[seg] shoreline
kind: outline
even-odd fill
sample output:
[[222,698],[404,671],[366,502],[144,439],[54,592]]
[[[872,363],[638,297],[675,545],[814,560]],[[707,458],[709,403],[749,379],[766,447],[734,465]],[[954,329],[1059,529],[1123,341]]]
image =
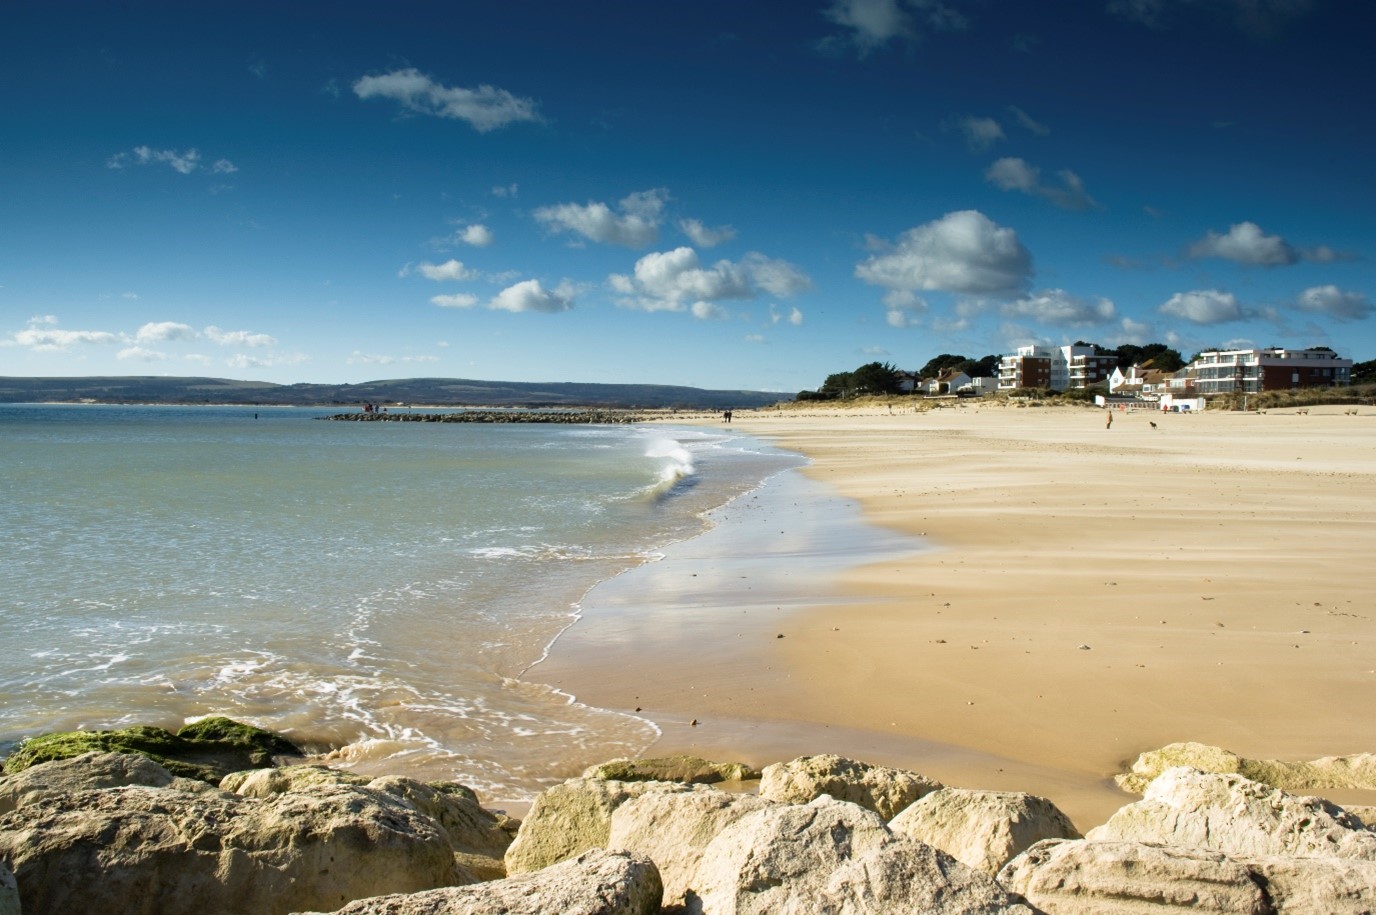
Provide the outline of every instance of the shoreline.
[[[892,415],[877,410],[738,411],[736,427],[813,461],[797,473],[824,484],[820,498],[848,498],[877,529],[926,538],[936,548],[832,570],[826,592],[778,604],[776,617],[751,624],[698,618],[693,632],[656,632],[657,623],[591,608],[532,675],[599,707],[630,711],[639,703],[664,733],[646,754],[690,753],[762,764],[825,751],[915,770],[954,786],[1028,791],[1050,797],[1078,823],[1094,824],[1131,799],[1110,781],[1137,752],[1192,739],[1260,758],[1309,759],[1373,749],[1376,727],[1364,712],[1376,698],[1376,672],[1368,655],[1373,624],[1361,601],[1365,563],[1376,546],[1376,524],[1360,511],[1376,499],[1376,428],[1365,418],[1315,408],[1312,414],[1125,414],[1106,432],[1099,409],[970,406]],[[682,689],[710,676],[713,690]],[[1372,803],[1370,792],[1346,801]]]

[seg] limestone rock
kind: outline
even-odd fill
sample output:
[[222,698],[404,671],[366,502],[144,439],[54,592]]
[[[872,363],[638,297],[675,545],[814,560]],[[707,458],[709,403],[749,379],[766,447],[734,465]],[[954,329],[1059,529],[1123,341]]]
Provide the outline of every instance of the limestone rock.
[[768,806],[769,802],[755,796],[709,790],[686,792],[653,792],[628,800],[612,813],[607,848],[633,851],[655,860],[663,883],[665,906],[681,904],[695,874],[705,848],[728,825],[745,815]]
[[1245,865],[1260,881],[1270,896],[1277,915],[1369,915],[1376,910],[1376,862],[1337,858],[1294,858],[1269,857],[1245,860]]
[[944,788],[927,795],[908,807],[888,824],[891,830],[939,848],[972,868],[994,875],[1012,858],[1045,838],[1081,838],[1069,819],[1049,800],[1029,794]]
[[1090,831],[1085,838],[1097,841],[1129,841],[1208,848],[1234,856],[1327,856],[1376,860],[1376,834],[1366,829],[1361,821],[1326,801],[1312,797],[1299,797],[1237,775],[1206,773],[1183,767],[1168,770],[1149,785],[1142,801],[1122,807],[1105,824]]
[[12,775],[39,763],[75,757],[90,752],[116,752],[141,754],[157,762],[173,774],[216,784],[228,773],[239,770],[273,766],[275,758],[300,757],[300,750],[280,735],[221,717],[210,717],[183,727],[175,734],[158,727],[138,726],[112,731],[76,731],[43,735],[26,740],[4,762],[4,773]]
[[24,911],[49,915],[158,912],[162,915],[208,915],[249,911],[269,915],[302,909],[330,909],[356,898],[450,885],[461,879],[447,838],[435,822],[383,792],[334,784],[310,793],[285,793],[261,801],[214,790],[193,792],[136,786],[58,794],[0,817],[0,857],[15,870]]
[[843,864],[895,841],[879,814],[825,796],[805,805],[773,805],[748,814],[726,827],[704,850],[687,901],[687,911],[696,915],[736,915],[820,911],[830,878]]
[[918,841],[900,837],[887,845],[846,862],[832,874],[825,891],[827,902],[815,910],[840,915],[905,915],[918,912],[924,915],[1040,915],[998,885],[992,877],[965,865],[938,849]]
[[512,878],[464,887],[438,889],[407,895],[393,895],[356,901],[336,911],[334,915],[549,915],[650,915],[659,911],[662,890],[656,866],[650,859],[625,852],[613,852],[597,849],[539,871]]
[[371,779],[347,771],[320,766],[300,765],[275,768],[243,770],[228,774],[218,783],[221,789],[246,797],[257,798],[266,798],[287,792],[312,790],[325,785],[342,785],[365,786]]
[[710,784],[722,781],[741,781],[761,778],[759,771],[743,763],[718,763],[694,756],[681,755],[669,757],[644,759],[616,759],[588,768],[583,774],[583,778],[596,778],[620,781],[671,781],[704,784]]
[[20,915],[21,911],[20,904],[20,899],[14,876],[3,862],[0,862],[0,915]]
[[759,795],[771,801],[783,804],[805,804],[823,795],[856,804],[878,813],[887,821],[917,800],[942,786],[915,773],[856,761],[833,755],[799,757],[787,763],[770,765],[763,770]]
[[1050,839],[1037,844],[1007,864],[997,877],[1001,886],[1020,895],[1033,907],[1055,915],[1145,915],[1187,910],[1204,915],[1274,915],[1271,902],[1245,866],[1218,851],[1127,842]]
[[1184,766],[1206,772],[1240,775],[1288,791],[1312,791],[1328,788],[1376,789],[1376,753],[1330,757],[1304,762],[1247,759],[1223,748],[1192,742],[1182,742],[1143,753],[1131,764],[1130,771],[1114,778],[1124,790],[1141,794],[1150,782],[1169,768]]
[[595,848],[605,848],[608,842],[612,812],[629,799],[653,792],[694,790],[687,785],[667,782],[623,782],[584,778],[575,778],[550,788],[538,795],[505,856],[506,871],[513,875],[537,870]]
[[386,776],[372,780],[367,787],[394,796],[419,812],[434,819],[445,832],[460,864],[480,880],[494,880],[507,876],[503,859],[520,826],[520,822],[504,814],[488,811],[480,806],[476,793],[464,786],[454,783],[424,783],[404,777]]
[[1359,820],[1369,829],[1376,829],[1376,806],[1356,805],[1342,805],[1343,809],[1350,815],[1355,817]]
[[140,785],[152,787],[166,787],[175,777],[159,764],[144,756],[136,754],[90,752],[75,757],[41,763],[10,776],[0,777],[0,815],[27,804],[34,803],[53,794],[72,791]]

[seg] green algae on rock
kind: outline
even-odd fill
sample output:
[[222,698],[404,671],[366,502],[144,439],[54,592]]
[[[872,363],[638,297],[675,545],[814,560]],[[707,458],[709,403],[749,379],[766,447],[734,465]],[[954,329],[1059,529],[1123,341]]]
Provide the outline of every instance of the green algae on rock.
[[14,774],[39,763],[70,758],[92,751],[135,753],[153,759],[173,774],[216,784],[228,773],[241,770],[272,767],[276,756],[301,757],[301,750],[278,734],[218,716],[207,718],[185,726],[175,733],[153,726],[139,726],[107,731],[75,731],[41,735],[27,739],[4,761],[3,772]]

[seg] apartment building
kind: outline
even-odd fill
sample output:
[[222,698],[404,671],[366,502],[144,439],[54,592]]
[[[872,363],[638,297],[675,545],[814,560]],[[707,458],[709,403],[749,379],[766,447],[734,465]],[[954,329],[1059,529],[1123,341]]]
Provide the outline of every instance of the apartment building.
[[1093,346],[1070,345],[1058,347],[1046,347],[1030,345],[1019,348],[1015,354],[1001,357],[999,369],[999,390],[1006,391],[1021,388],[1049,388],[1053,390],[1082,389],[1107,380],[1117,366],[1117,357],[1113,355],[1098,355]]
[[1296,350],[1282,348],[1215,350],[1200,353],[1186,369],[1197,391],[1205,396],[1229,393],[1256,393],[1264,391],[1343,385],[1351,384],[1352,360],[1342,359],[1332,350],[1320,347]]

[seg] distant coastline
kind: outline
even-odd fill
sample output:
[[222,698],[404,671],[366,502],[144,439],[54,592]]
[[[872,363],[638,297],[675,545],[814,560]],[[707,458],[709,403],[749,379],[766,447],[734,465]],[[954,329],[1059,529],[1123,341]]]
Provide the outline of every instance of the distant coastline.
[[288,406],[335,407],[367,404],[448,407],[606,408],[621,409],[739,409],[770,405],[790,397],[776,392],[701,389],[692,387],[646,384],[545,383],[436,378],[399,379],[337,385],[302,383],[292,385],[203,377],[121,376],[95,376],[87,377],[0,377],[0,403],[85,403],[159,405]]

